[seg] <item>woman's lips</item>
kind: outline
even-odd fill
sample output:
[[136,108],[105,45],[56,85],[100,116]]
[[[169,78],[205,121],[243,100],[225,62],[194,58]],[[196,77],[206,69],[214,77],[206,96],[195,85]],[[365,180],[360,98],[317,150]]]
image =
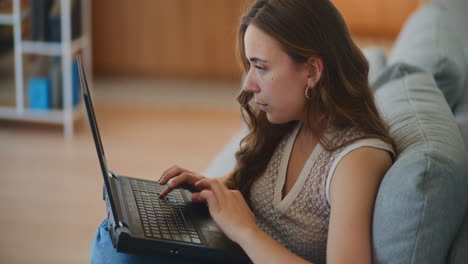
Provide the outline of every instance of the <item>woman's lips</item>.
[[263,111],[268,105],[269,104],[264,104],[257,102],[256,102]]

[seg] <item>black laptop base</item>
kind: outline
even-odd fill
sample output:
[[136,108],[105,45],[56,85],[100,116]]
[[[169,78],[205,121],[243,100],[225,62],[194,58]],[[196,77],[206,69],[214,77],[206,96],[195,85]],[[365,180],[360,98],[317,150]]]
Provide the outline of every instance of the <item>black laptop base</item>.
[[117,229],[116,231],[117,239],[120,243],[116,245],[116,250],[119,252],[131,253],[140,255],[151,256],[164,256],[176,258],[183,260],[192,261],[195,263],[251,263],[248,258],[239,258],[239,254],[230,254],[227,252],[221,252],[203,247],[193,247],[182,245],[178,246],[174,245],[170,245],[167,243],[162,243],[155,241],[152,243],[145,240],[141,240],[133,238],[127,233]]
[[[117,251],[122,252],[153,256],[169,256],[178,258],[203,262],[216,263],[251,263],[249,259],[238,245],[227,239],[223,233],[216,229],[212,219],[205,204],[191,204],[186,208],[200,235],[201,243],[197,244],[190,242],[181,242],[170,240],[170,243],[163,239],[153,239],[149,238],[145,235],[141,223],[141,219],[137,211],[137,204],[131,186],[132,181],[150,182],[151,181],[122,176],[111,177],[111,186],[113,192],[119,193],[118,197],[125,197],[126,201],[114,201],[119,219],[118,224],[113,220],[112,214],[108,214],[109,220],[109,231],[113,244]],[[175,190],[172,192],[177,192],[181,191],[183,195],[188,196],[181,190]],[[108,197],[104,196],[106,203],[108,203]]]

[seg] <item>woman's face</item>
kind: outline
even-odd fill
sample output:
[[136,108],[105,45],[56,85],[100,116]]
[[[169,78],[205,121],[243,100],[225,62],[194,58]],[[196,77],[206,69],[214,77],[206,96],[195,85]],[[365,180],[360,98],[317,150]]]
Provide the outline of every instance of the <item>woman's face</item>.
[[306,103],[305,90],[307,86],[310,75],[310,71],[306,63],[298,64],[293,62],[292,58],[282,49],[278,41],[265,33],[254,25],[249,25],[245,33],[244,41],[245,49],[245,55],[250,64],[250,68],[245,78],[243,86],[244,91],[253,93],[255,102],[266,114],[269,121],[274,124],[282,124],[294,120],[299,120],[304,121],[306,116]]

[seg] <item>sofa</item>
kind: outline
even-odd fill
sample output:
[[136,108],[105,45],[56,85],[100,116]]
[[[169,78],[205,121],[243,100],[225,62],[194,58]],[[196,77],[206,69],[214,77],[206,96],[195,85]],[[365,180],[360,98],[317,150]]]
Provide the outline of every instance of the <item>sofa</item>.
[[[376,103],[396,142],[398,157],[381,182],[375,205],[372,230],[374,263],[453,263],[457,264],[468,263],[468,43],[468,0],[434,0],[426,3],[413,13],[403,27],[390,53],[387,57],[380,47],[372,47],[362,50],[370,64],[369,81],[374,91]],[[234,168],[235,164],[234,154],[246,132],[244,127],[224,148],[205,172],[206,177],[216,177],[224,175]]]

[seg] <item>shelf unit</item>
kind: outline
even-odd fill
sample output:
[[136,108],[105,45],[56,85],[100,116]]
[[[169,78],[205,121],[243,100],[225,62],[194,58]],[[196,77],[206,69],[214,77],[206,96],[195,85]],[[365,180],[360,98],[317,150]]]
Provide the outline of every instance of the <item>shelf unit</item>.
[[[50,42],[30,41],[22,39],[22,22],[30,13],[26,10],[22,10],[21,5],[21,0],[13,0],[13,13],[10,15],[0,14],[0,25],[13,25],[14,45],[15,89],[16,107],[0,107],[0,119],[7,119],[49,123],[58,124],[62,124],[64,129],[64,136],[70,139],[73,135],[73,129],[74,121],[83,115],[83,109],[81,101],[77,105],[73,105],[72,79],[72,60],[77,52],[82,51],[88,82],[92,90],[92,68],[91,61],[92,57],[91,42],[91,4],[90,0],[81,0],[81,21],[82,35],[78,38],[72,41],[71,36],[71,0],[60,0],[61,34],[61,42]],[[51,56],[60,56],[62,60],[62,95],[63,109],[40,110],[30,109],[25,105],[24,94],[24,79],[23,54],[31,54]]]

